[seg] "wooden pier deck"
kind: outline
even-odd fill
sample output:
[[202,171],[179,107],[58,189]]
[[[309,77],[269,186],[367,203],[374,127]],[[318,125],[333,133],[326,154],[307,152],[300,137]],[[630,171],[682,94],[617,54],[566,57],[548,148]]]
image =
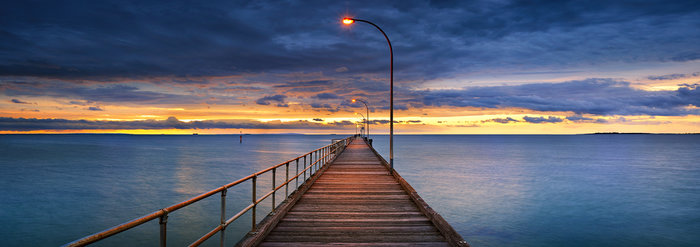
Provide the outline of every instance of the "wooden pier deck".
[[259,240],[248,242],[262,246],[325,246],[329,245],[366,246],[468,246],[444,219],[434,212],[396,172],[392,172],[376,152],[361,139],[357,138],[331,163],[322,170],[315,181],[283,210],[278,217],[271,222],[268,231],[260,233]]

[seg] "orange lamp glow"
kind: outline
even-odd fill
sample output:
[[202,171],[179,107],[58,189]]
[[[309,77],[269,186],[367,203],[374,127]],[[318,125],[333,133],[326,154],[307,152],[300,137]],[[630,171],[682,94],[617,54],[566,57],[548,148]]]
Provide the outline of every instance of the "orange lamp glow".
[[355,22],[353,19],[347,18],[343,18],[342,21],[343,24],[349,25]]
[[355,103],[356,101],[356,99],[352,99],[352,103]]

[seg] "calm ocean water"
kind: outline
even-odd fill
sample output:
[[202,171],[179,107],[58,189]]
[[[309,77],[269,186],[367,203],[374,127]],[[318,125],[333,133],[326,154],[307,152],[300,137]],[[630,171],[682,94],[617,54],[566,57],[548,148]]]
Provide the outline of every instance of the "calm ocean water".
[[[400,174],[409,181],[422,197],[474,246],[698,246],[700,239],[700,135],[583,135],[561,136],[466,135],[462,136],[395,136],[395,165]],[[238,136],[28,135],[0,135],[0,238],[3,246],[51,246],[60,245],[165,207],[327,144],[341,136],[255,135],[245,136],[243,145],[238,143]],[[220,197],[214,196],[185,209],[174,212],[168,222],[168,242],[179,245],[188,244],[217,225],[219,220]],[[103,246],[134,245],[158,245],[158,223],[154,221],[101,242]],[[228,192],[227,216],[231,216],[250,202],[250,184],[245,184]],[[250,226],[250,215],[246,215],[227,229],[228,244],[233,244]],[[375,148],[388,158],[388,136],[375,136]],[[261,178],[260,187],[270,187],[269,179]],[[218,235],[209,244],[218,244]]]

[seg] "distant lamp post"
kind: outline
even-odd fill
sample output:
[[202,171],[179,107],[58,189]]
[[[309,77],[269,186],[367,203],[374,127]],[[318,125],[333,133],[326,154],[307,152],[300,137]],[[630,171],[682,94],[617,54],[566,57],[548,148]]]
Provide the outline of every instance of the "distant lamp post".
[[357,101],[361,102],[365,105],[366,109],[366,125],[367,135],[366,135],[368,139],[370,138],[370,134],[369,121],[370,121],[369,117],[369,112],[367,102],[359,99],[352,99],[352,103],[356,103]]
[[343,18],[342,23],[346,25],[350,25],[356,22],[364,22],[369,24],[373,26],[379,30],[383,35],[385,37],[389,47],[390,55],[390,166],[392,170],[394,166],[393,149],[393,90],[393,51],[390,40],[384,31],[378,26],[370,21],[352,18]]
[[367,119],[363,114],[355,112],[357,113],[355,114],[360,114],[358,115],[362,116],[363,120],[363,125],[365,126],[361,127],[365,129],[367,128],[363,127],[366,126],[368,120]]

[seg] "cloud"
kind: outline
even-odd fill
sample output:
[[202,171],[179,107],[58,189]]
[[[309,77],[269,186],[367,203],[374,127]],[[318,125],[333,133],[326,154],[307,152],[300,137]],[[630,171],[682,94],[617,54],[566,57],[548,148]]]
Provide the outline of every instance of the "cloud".
[[309,104],[312,108],[317,109],[323,109],[330,112],[336,112],[340,111],[340,107],[333,107],[332,105],[325,103],[319,103],[315,102],[310,104]]
[[314,118],[313,121],[321,122],[325,121],[323,119],[319,118]]
[[88,108],[88,110],[93,111],[103,111],[103,109],[98,106],[92,106]]
[[331,81],[325,80],[314,80],[310,81],[305,81],[289,82],[282,84],[276,85],[273,87],[280,88],[298,88],[313,87],[326,86],[332,83],[329,82]]
[[537,124],[542,123],[556,123],[561,122],[564,120],[558,117],[550,116],[546,118],[544,117],[533,117],[525,116],[524,115],[523,120],[529,123],[533,123]]
[[[404,1],[399,4],[393,2],[359,1],[310,4],[300,0],[280,2],[214,0],[195,4],[177,1],[146,1],[125,5],[115,0],[104,0],[72,5],[51,1],[40,2],[14,1],[2,7],[15,10],[0,17],[3,28],[0,34],[0,76],[26,76],[69,79],[94,79],[208,76],[220,76],[250,73],[270,73],[309,70],[327,73],[343,73],[350,70],[375,75],[386,74],[386,49],[381,38],[363,28],[343,29],[337,21],[342,11],[369,16],[387,32],[394,42],[398,75],[413,79],[430,78],[488,68],[503,71],[511,71],[522,67],[571,66],[611,62],[690,61],[700,58],[697,46],[700,36],[696,30],[700,19],[699,8],[695,1],[659,1],[640,4],[634,2],[594,0],[583,3],[576,1],[548,1],[535,4],[518,1]],[[201,83],[187,78],[183,83]],[[285,16],[285,21],[279,21],[277,16]]]
[[316,95],[315,94],[314,98],[321,99],[321,100],[334,99],[338,99],[343,98],[333,93],[321,93]]
[[16,99],[11,99],[12,104],[13,103],[20,104],[31,104],[31,103]]
[[211,120],[183,122],[174,117],[170,117],[164,120],[122,121],[102,121],[80,120],[54,119],[18,118],[14,118],[0,117],[0,130],[19,131],[46,130],[68,130],[91,129],[103,130],[110,129],[122,129],[126,130],[141,129],[344,129],[355,124],[349,121],[337,121],[325,123],[320,123],[303,120],[287,122],[275,121],[266,122],[252,121],[249,120],[245,121],[222,121]]
[[83,100],[89,102],[125,103],[156,104],[192,104],[200,103],[203,99],[194,95],[187,95],[173,94],[144,90],[133,85],[121,84],[99,85],[83,85],[60,81],[35,82],[19,81],[5,81],[0,86],[0,93],[10,96],[44,96],[73,99],[70,103],[80,105],[81,103],[75,99]]
[[670,116],[685,115],[700,115],[700,109],[686,108],[690,105],[700,106],[700,90],[697,84],[684,84],[676,91],[648,91],[632,88],[629,82],[606,79],[589,79],[578,81],[572,81],[560,83],[541,83],[512,86],[472,87],[459,90],[428,90],[415,93],[414,103],[421,103],[428,106],[447,106],[497,108],[512,107],[529,109],[539,111],[549,111],[572,112],[579,114],[610,115],[666,115]]
[[566,117],[567,120],[576,122],[585,121],[589,121],[593,120],[592,118],[584,117],[580,115],[573,115],[575,116],[570,116]]
[[486,120],[481,121],[484,122],[494,122],[498,123],[505,124],[512,122],[519,122],[519,121],[510,117],[506,117],[508,118],[498,118]]
[[288,97],[284,95],[273,95],[271,96],[267,96],[260,98],[257,100],[256,101],[257,104],[262,105],[270,105],[270,102],[278,102],[278,106],[283,105],[287,105],[285,104],[284,104],[284,100]]
[[688,74],[672,74],[657,76],[648,76],[647,79],[652,80],[672,80],[686,78],[691,77],[695,77],[700,76],[700,72],[694,72],[696,73]]

